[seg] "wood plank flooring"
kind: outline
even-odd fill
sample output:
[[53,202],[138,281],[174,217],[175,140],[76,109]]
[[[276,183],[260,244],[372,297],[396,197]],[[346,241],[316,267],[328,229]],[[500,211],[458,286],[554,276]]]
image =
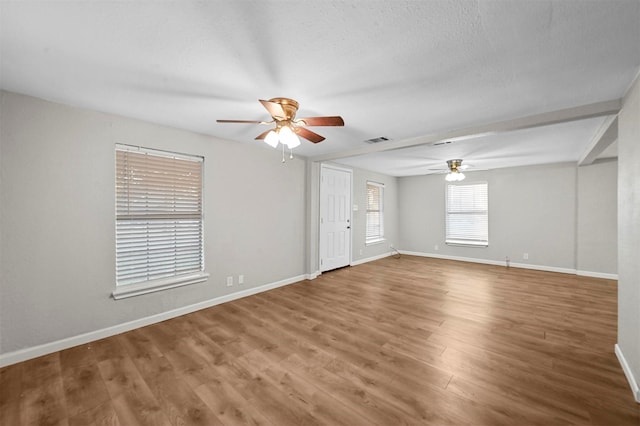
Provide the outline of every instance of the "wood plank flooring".
[[617,282],[562,274],[414,257],[402,255],[327,273],[312,281],[302,282],[0,369],[0,425],[28,425],[278,425],[608,425],[640,425],[640,405],[636,404],[612,348],[616,342]]

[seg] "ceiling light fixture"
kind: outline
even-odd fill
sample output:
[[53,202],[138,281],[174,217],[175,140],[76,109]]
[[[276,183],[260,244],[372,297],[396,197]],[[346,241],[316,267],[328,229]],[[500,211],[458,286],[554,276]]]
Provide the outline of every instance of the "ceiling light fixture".
[[291,125],[285,125],[279,128],[279,141],[284,145],[288,146],[289,149],[292,149],[300,145],[300,141],[298,137],[294,132],[290,126]]
[[276,148],[279,142],[279,136],[277,132],[273,130],[270,130],[264,140],[266,143],[274,148]]
[[284,124],[279,124],[276,128],[268,132],[263,141],[274,148],[277,148],[278,143],[282,144],[283,157],[281,162],[285,162],[285,146],[289,148],[290,152],[290,158],[293,159],[292,150],[301,144],[299,137],[295,134],[295,129],[292,128],[293,124],[288,123]]
[[264,139],[265,143],[266,143],[275,149],[280,142],[283,146],[287,146],[290,150],[300,145],[301,143],[299,138],[291,128],[289,125],[280,126],[276,129],[269,131]]
[[450,172],[446,175],[445,180],[451,182],[461,181],[465,179],[465,175],[459,170],[462,164],[463,159],[454,159],[452,160],[448,160],[447,162]]

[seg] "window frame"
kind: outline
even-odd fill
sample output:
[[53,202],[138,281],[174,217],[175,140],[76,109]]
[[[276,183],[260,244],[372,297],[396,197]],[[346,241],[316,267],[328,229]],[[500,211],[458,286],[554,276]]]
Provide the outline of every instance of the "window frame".
[[[489,195],[488,182],[484,181],[475,181],[477,182],[453,183],[447,183],[445,186],[445,244],[453,246],[480,247],[489,247]],[[485,197],[486,205],[484,210],[471,209],[458,212],[450,212],[450,196],[449,192],[451,187],[472,186],[477,186],[479,185],[483,185],[485,189]],[[450,215],[476,214],[481,213],[485,218],[485,227],[484,239],[474,238],[469,235],[465,238],[452,238],[450,230]]]
[[[204,157],[122,144],[115,144],[114,154],[115,212],[115,274],[116,286],[111,296],[116,300],[201,282],[206,281],[210,275],[205,272],[204,242]],[[155,158],[156,163],[146,170],[155,170],[159,162],[170,163],[167,167],[157,169],[166,172],[175,172],[181,165],[174,160],[181,160],[199,163],[200,180],[199,185],[199,193],[195,196],[197,208],[196,213],[192,211],[185,214],[176,212],[176,200],[173,200],[173,214],[168,207],[172,202],[166,203],[167,198],[160,200],[162,206],[154,210],[150,208],[136,209],[134,214],[130,212],[132,204],[128,201],[118,200],[118,195],[131,196],[130,188],[119,190],[117,185],[122,183],[122,179],[117,173],[128,170],[126,165],[120,164],[118,150],[135,156],[141,153]],[[118,257],[119,230],[123,233],[128,227],[139,226],[141,222],[147,222],[142,229],[146,229],[147,238],[150,229],[159,229],[162,235],[168,235],[185,225],[187,221],[192,222],[187,225],[193,227],[194,221],[198,233],[196,238],[190,237],[189,242],[197,240],[199,255],[196,267],[181,273],[176,265],[180,263],[184,264],[184,260],[179,261],[178,257],[186,254],[176,241],[183,235],[174,236],[174,241],[167,243],[174,248],[173,258],[169,254],[167,260],[157,264],[163,266],[173,264],[175,269],[159,276],[128,283],[118,277],[119,262],[126,262],[126,255]],[[141,194],[139,200],[148,203],[150,192],[146,183],[137,193]],[[165,197],[172,191],[166,183],[171,181],[164,178],[159,185]],[[150,251],[148,239],[143,251],[149,255]],[[128,214],[122,212],[122,208],[127,209]],[[144,271],[146,267],[141,267],[140,272]]]
[[[377,244],[385,241],[384,226],[384,192],[385,184],[373,181],[366,181],[366,190],[365,194],[366,198],[365,219],[365,245]],[[369,236],[368,229],[369,231],[369,213],[379,213],[379,232],[375,235]],[[369,186],[378,188],[379,193],[378,198],[378,209],[370,209],[369,200]]]

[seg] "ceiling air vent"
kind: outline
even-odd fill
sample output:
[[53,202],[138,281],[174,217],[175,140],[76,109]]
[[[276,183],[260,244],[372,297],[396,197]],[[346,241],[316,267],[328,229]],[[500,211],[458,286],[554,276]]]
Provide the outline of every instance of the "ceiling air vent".
[[365,140],[365,143],[373,144],[389,141],[390,139],[386,137],[376,137],[378,138],[368,139],[370,140]]

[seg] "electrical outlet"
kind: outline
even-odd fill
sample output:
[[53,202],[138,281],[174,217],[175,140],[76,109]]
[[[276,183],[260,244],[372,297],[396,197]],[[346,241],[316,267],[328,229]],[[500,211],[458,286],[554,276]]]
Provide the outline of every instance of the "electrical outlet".
[[238,278],[238,284],[243,284],[244,282],[244,275],[239,275]]
[[363,255],[363,251],[361,248],[359,251],[359,255]]
[[439,245],[436,244],[434,247],[434,250],[437,251],[439,250]]
[[528,253],[524,253],[523,256],[523,260],[527,260],[529,259],[529,255]]
[[233,286],[233,276],[228,276],[226,282],[228,287]]

